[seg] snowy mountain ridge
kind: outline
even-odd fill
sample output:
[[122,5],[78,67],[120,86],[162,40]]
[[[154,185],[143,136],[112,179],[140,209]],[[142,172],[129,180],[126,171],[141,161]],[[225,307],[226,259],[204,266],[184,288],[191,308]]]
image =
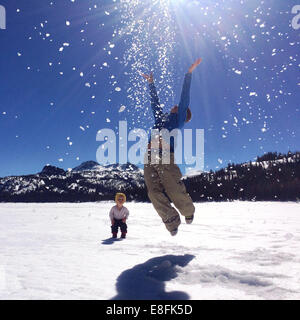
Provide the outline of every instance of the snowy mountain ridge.
[[91,171],[104,172],[106,173],[115,170],[120,172],[125,171],[130,172],[139,171],[144,172],[135,165],[130,163],[124,164],[114,164],[103,166],[94,161],[88,161],[84,162],[80,165],[76,167],[71,170],[73,172],[78,172]]
[[[132,164],[118,164],[103,166],[94,161],[87,161],[69,171],[49,165],[45,166],[42,171],[36,174],[21,176],[15,176],[0,178],[0,202],[82,202],[111,200],[116,192],[125,192],[129,201],[149,201],[144,180],[143,170]],[[214,172],[191,172],[182,179],[189,193],[194,201],[254,200],[280,200],[297,201],[300,197],[300,152],[283,155],[270,153],[257,158],[257,161],[238,164],[230,163],[227,167]]]
[[134,165],[129,163],[121,165],[117,164],[116,165],[102,166],[93,161],[87,161],[69,171],[64,170],[50,165],[45,166],[41,172],[34,175],[20,176],[15,176],[0,178],[0,201],[8,201],[13,198],[16,201],[52,201],[93,201],[103,199],[109,196],[111,198],[115,191],[126,191],[129,195],[129,200],[131,192],[137,191],[144,188],[144,182],[143,171]]
[[276,166],[276,164],[291,163],[295,163],[298,161],[300,161],[300,153],[295,153],[295,154],[284,156],[281,158],[273,160],[266,160],[247,162],[240,165],[247,167],[252,166],[261,166],[265,168],[266,169],[270,166]]

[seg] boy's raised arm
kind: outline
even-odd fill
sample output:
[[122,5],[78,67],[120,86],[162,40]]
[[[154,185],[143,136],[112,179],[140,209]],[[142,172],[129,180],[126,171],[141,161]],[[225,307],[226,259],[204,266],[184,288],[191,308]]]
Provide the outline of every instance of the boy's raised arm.
[[184,123],[186,119],[187,111],[188,108],[190,103],[190,91],[192,75],[191,73],[187,73],[185,76],[182,90],[180,102],[178,106],[178,117],[179,127],[181,127]]
[[153,77],[153,73],[150,73],[150,75],[142,74],[142,75],[148,82],[150,91],[151,101],[151,106],[155,120],[155,122],[156,124],[160,122],[162,118],[162,108],[160,104],[159,99],[156,88],[154,82]]
[[186,119],[187,114],[187,110],[189,106],[190,102],[190,89],[191,85],[192,73],[198,65],[202,62],[202,58],[199,58],[192,64],[185,76],[184,82],[182,90],[180,102],[178,108],[178,113],[179,125],[183,125]]

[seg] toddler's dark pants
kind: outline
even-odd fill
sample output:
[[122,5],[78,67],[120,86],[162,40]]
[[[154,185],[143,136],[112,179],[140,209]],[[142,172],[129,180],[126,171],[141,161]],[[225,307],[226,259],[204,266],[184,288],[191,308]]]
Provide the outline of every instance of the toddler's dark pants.
[[122,221],[123,220],[114,219],[114,223],[111,227],[112,231],[112,233],[118,233],[118,228],[120,227],[122,233],[127,233],[127,224]]

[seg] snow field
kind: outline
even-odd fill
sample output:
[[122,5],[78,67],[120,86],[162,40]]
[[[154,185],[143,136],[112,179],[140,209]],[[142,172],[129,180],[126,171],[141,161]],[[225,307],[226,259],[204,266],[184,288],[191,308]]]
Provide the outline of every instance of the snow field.
[[200,299],[300,299],[300,218],[299,203],[263,202],[242,202],[236,201],[219,203],[196,203],[196,213],[193,225],[186,225],[183,218],[177,237],[171,237],[151,205],[147,203],[126,203],[130,213],[128,224],[128,238],[121,241],[111,241],[110,226],[108,213],[114,202],[88,203],[19,204],[0,204],[0,299]]

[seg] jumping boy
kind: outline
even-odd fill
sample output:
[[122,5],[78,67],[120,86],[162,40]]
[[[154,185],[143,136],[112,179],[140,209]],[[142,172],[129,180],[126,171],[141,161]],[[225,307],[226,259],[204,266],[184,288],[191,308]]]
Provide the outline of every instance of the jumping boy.
[[127,227],[126,220],[128,219],[129,213],[128,209],[124,206],[123,205],[126,201],[126,195],[122,193],[117,193],[115,197],[115,199],[116,205],[111,208],[109,215],[111,221],[112,227],[111,225],[112,235],[113,238],[117,238],[118,229],[120,226],[121,232],[121,238],[126,238],[127,231]]
[[[179,213],[171,204],[171,201],[179,211],[185,218],[186,223],[189,224],[193,223],[195,208],[191,198],[187,192],[185,186],[181,180],[182,176],[180,169],[175,163],[174,158],[174,143],[172,139],[170,142],[170,164],[163,164],[163,161],[151,163],[151,141],[149,144],[145,159],[149,161],[145,161],[144,170],[145,181],[148,191],[148,196],[157,212],[168,230],[172,236],[176,235],[181,221]],[[190,99],[190,90],[192,73],[195,69],[203,60],[201,58],[196,60],[194,64],[189,68],[188,72],[185,76],[180,103],[172,108],[170,114],[164,114],[162,110],[154,83],[153,74],[148,75],[144,74],[142,76],[148,81],[150,90],[151,100],[151,105],[155,120],[155,124],[153,128],[159,130],[166,129],[170,131],[174,129],[181,129],[185,124],[191,120],[192,115],[189,107]],[[162,144],[160,139],[158,155],[161,157]]]

